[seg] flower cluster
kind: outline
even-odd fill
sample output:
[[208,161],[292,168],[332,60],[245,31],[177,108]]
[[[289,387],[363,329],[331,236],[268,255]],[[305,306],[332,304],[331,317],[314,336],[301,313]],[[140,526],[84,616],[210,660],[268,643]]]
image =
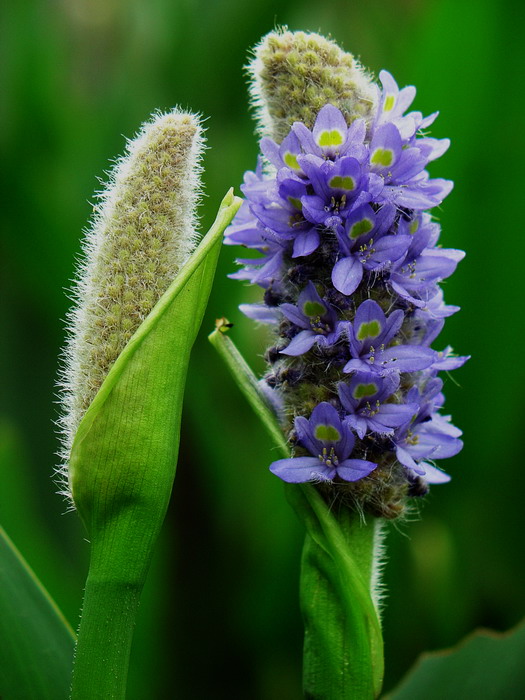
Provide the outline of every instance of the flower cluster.
[[438,352],[430,347],[442,328],[445,318],[459,309],[445,304],[439,282],[453,273],[464,252],[438,247],[440,227],[425,210],[440,204],[453,186],[449,180],[430,178],[425,166],[448,149],[449,139],[434,140],[421,132],[435,120],[437,113],[425,118],[418,112],[405,113],[416,95],[414,87],[399,88],[390,74],[382,70],[377,107],[370,120],[346,118],[340,110],[329,103],[320,109],[312,129],[297,121],[280,144],[263,137],[257,171],[247,173],[242,190],[246,200],[226,235],[225,243],[244,246],[260,253],[259,257],[239,260],[244,269],[230,276],[249,281],[264,288],[264,304],[241,305],[245,315],[275,327],[276,343],[267,353],[269,368],[264,379],[282,402],[293,456],[273,463],[269,469],[287,483],[313,481],[348,494],[356,506],[390,518],[402,513],[406,496],[426,494],[427,484],[449,481],[449,476],[434,465],[434,460],[455,455],[461,448],[460,431],[439,413],[444,400],[438,371],[456,369],[468,358],[452,356],[450,347]]

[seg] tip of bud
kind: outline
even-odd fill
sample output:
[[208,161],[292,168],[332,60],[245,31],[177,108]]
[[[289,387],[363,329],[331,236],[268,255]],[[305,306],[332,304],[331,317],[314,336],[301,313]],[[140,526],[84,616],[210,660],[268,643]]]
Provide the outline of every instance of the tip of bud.
[[316,33],[291,32],[284,28],[268,33],[255,48],[253,59],[247,67],[251,82],[251,94],[257,117],[261,134],[271,137],[278,142],[282,141],[295,121],[300,121],[311,128],[321,107],[329,103],[340,109],[349,123],[357,117],[369,118],[377,103],[377,91],[371,79],[353,56],[343,51],[333,42]]

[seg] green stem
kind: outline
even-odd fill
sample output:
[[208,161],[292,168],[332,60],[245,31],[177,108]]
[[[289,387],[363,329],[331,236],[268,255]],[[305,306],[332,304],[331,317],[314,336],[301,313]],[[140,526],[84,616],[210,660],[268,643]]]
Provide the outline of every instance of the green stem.
[[304,691],[307,698],[367,700],[377,697],[380,691],[382,676],[382,655],[377,647],[377,639],[381,648],[381,638],[375,622],[375,611],[371,614],[370,605],[363,605],[363,598],[356,594],[355,585],[360,580],[364,592],[369,595],[374,547],[375,522],[362,523],[354,512],[347,511],[338,515],[338,522],[345,535],[346,546],[353,554],[352,581],[347,575],[347,569],[339,566],[335,558],[307,534],[303,551],[300,582],[301,604],[305,628],[303,672]]
[[77,648],[77,661],[74,671],[71,697],[77,700],[116,700],[125,697],[130,652],[135,622],[142,586],[121,581],[98,580],[90,573],[86,583],[82,619],[79,631],[79,642]]
[[71,700],[125,700],[130,652],[140,597],[148,572],[155,543],[162,523],[165,507],[154,518],[151,512],[142,513],[137,504],[122,509],[116,517],[107,519],[107,525],[93,532],[90,564],[86,587],[76,650],[71,695]]
[[[378,557],[377,534],[382,522],[373,517],[364,522],[355,511],[343,506],[336,508],[328,505],[314,485],[285,484],[287,498],[305,527],[307,535],[303,553],[301,573],[301,603],[305,625],[304,670],[304,690],[307,698],[323,700],[372,700],[380,695],[384,670],[382,634],[378,613],[372,597],[373,569]],[[237,384],[274,441],[280,455],[285,458],[289,456],[289,448],[275,416],[258,386],[257,380],[229,338],[222,331],[216,331],[208,337],[225,362]]]

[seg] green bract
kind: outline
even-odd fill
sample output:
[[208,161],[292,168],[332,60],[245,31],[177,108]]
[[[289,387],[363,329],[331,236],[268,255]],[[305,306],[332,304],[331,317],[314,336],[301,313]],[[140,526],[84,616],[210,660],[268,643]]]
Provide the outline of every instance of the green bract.
[[79,425],[70,455],[70,480],[74,502],[87,528],[91,542],[91,560],[79,637],[73,685],[73,698],[118,697],[124,696],[134,616],[153,550],[168,504],[176,468],[182,400],[190,351],[202,320],[212,283],[224,229],[231,221],[241,202],[230,191],[223,200],[215,224],[118,357]]
[[155,511],[166,508],[169,492],[165,495],[165,502],[159,501],[160,481],[168,474],[173,479],[178,448],[181,405],[189,354],[202,320],[213,279],[223,231],[235,214],[241,201],[230,191],[223,200],[216,220],[210,231],[119,356],[79,425],[70,455],[70,475],[73,498],[91,536],[105,521],[106,516],[114,516],[117,510],[136,510],[134,517],[143,518],[152,506]]

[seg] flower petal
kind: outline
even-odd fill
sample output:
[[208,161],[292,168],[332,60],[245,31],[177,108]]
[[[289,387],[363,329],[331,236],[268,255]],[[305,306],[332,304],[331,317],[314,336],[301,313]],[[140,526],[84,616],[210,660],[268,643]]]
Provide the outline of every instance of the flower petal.
[[357,288],[363,277],[363,268],[360,262],[353,256],[342,258],[334,265],[331,278],[335,288],[340,292],[346,295],[352,294]]
[[433,484],[448,483],[451,479],[450,475],[430,464],[423,462],[419,464],[421,468],[422,466],[425,470],[423,477],[428,483]]
[[270,465],[270,471],[287,483],[303,483],[311,481],[330,481],[335,475],[335,469],[330,469],[318,459],[313,457],[300,457],[277,460]]
[[294,241],[292,258],[295,258],[309,255],[315,251],[319,247],[320,241],[319,234],[315,228],[312,228],[304,232],[298,234]]
[[317,336],[312,330],[302,330],[294,337],[286,348],[280,351],[281,354],[292,356],[299,356],[309,351],[315,342]]
[[345,481],[353,482],[362,479],[373,471],[378,466],[375,463],[360,459],[349,459],[340,463],[337,468],[337,474]]

